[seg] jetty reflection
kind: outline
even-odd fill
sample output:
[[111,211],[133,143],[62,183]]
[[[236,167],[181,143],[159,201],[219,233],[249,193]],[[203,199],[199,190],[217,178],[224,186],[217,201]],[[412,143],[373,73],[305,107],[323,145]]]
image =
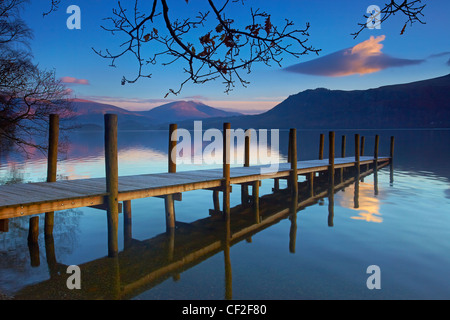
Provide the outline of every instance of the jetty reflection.
[[[215,213],[217,208],[211,209],[208,217],[189,223],[175,222],[175,227],[150,239],[141,241],[132,238],[131,221],[131,203],[124,204],[124,248],[115,258],[107,257],[94,260],[80,265],[82,283],[81,290],[68,290],[66,281],[70,275],[66,273],[67,265],[59,263],[55,251],[55,244],[52,235],[45,238],[46,261],[49,272],[49,279],[23,288],[14,296],[18,299],[130,299],[156,286],[166,280],[172,278],[176,280],[180,278],[180,274],[213,256],[223,252],[225,280],[224,291],[224,299],[232,299],[232,260],[230,256],[230,247],[244,240],[251,241],[252,236],[284,219],[289,219],[291,226],[288,234],[289,244],[286,250],[295,254],[296,243],[298,211],[328,198],[328,217],[326,222],[329,227],[334,227],[334,194],[348,187],[353,187],[355,207],[359,201],[359,181],[390,163],[384,163],[374,168],[375,163],[357,169],[352,167],[336,169],[336,177],[330,178],[330,172],[317,174],[313,177],[308,173],[304,182],[298,182],[298,193],[292,193],[292,188],[281,189],[277,180],[272,193],[260,197],[258,193],[259,188],[250,186],[252,193],[243,199],[243,203],[230,209],[229,219],[224,219],[222,215]],[[31,241],[29,247],[31,257],[39,257],[38,249]],[[375,179],[374,193],[378,190]],[[32,258],[32,263],[40,263]]]

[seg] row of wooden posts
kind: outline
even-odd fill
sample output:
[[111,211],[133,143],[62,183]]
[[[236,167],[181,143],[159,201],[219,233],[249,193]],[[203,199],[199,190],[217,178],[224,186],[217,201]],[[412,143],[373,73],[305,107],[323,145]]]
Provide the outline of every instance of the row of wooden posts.
[[[59,115],[55,114],[51,114],[49,118],[48,152],[47,167],[47,182],[55,182],[57,177],[57,162],[58,154],[59,132]],[[38,242],[39,226],[39,216],[34,216],[30,218],[29,225],[28,242],[31,244],[35,244]],[[46,237],[51,237],[53,233],[54,219],[54,212],[46,212],[45,217],[44,232]]]
[[[104,118],[105,130],[104,134],[105,142],[105,156],[106,190],[107,194],[106,201],[108,233],[108,256],[112,257],[118,255],[118,216],[120,208],[118,200],[118,158],[117,135],[117,114],[106,114]],[[213,189],[214,212],[220,212],[219,192],[223,192],[223,205],[222,214],[225,219],[229,219],[230,211],[230,195],[231,191],[230,176],[230,123],[223,123],[223,178],[221,187]],[[59,125],[59,115],[51,115],[49,123],[49,138],[48,159],[47,182],[56,182]],[[288,160],[290,163],[291,173],[288,179],[288,186],[292,191],[292,195],[298,196],[297,139],[297,129],[291,128],[289,134]],[[176,173],[176,165],[175,158],[177,141],[176,137],[177,125],[172,123],[169,128],[168,173]],[[175,228],[175,217],[174,202],[178,195],[169,194],[162,197],[165,199],[166,227],[168,232],[173,232]],[[329,138],[328,170],[330,184],[334,186],[335,132],[329,131]],[[248,199],[248,186],[252,186],[252,197],[254,206],[258,206],[260,181],[242,184],[241,194],[243,202]],[[360,155],[364,155],[364,148],[365,138],[355,133],[355,167],[360,171]],[[39,217],[31,217],[28,241],[37,244]],[[124,225],[125,230],[131,228],[131,201],[123,201]],[[52,236],[54,220],[54,212],[46,212],[45,217],[45,236]],[[250,136],[246,134],[245,138],[244,167],[250,166]],[[321,133],[319,143],[319,160],[323,160],[324,144],[325,136]],[[374,161],[375,167],[377,167],[379,136],[375,135]],[[345,157],[346,135],[342,136],[341,157]],[[391,137],[390,156],[392,162],[394,151],[394,137]],[[274,180],[274,190],[279,190],[279,177]],[[309,173],[307,177],[313,184],[314,173]]]
[[[105,157],[108,200],[108,256],[115,256],[118,252],[118,243],[117,239],[118,229],[118,170],[117,147],[117,116],[113,114],[106,114],[105,119]],[[230,195],[231,191],[230,176],[230,131],[231,127],[230,123],[223,123],[223,174],[222,187],[213,189],[214,212],[220,211],[219,198],[219,192],[223,192],[223,205],[222,214],[225,220],[230,218]],[[291,166],[291,172],[288,183],[294,197],[298,197],[297,138],[297,132],[296,128],[291,128],[289,134],[288,160]],[[170,124],[169,129],[168,170],[170,174],[176,172],[176,163],[175,159],[177,140],[177,124]],[[175,224],[174,195],[165,195],[166,232],[174,232]],[[329,131],[329,152],[328,156],[329,164],[329,185],[334,185],[335,131]],[[243,202],[248,198],[248,186],[251,185],[253,193],[252,198],[254,207],[259,207],[259,192],[260,180],[255,182],[242,184],[241,195]],[[364,155],[364,148],[365,138],[355,133],[355,165],[359,173],[360,167],[360,155]],[[244,167],[250,166],[250,136],[246,133],[244,151]],[[374,167],[377,168],[379,144],[379,135],[376,134],[374,148]],[[320,134],[319,160],[323,160],[324,135]],[[346,136],[342,136],[342,142],[341,157],[345,157]],[[393,160],[394,144],[394,137],[391,137],[391,146],[390,155]],[[131,221],[131,210],[127,209],[125,213],[127,221]],[[125,201],[126,208],[131,206],[130,201]],[[279,183],[279,179],[275,179],[275,189]],[[314,176],[312,172],[308,178],[312,181]]]

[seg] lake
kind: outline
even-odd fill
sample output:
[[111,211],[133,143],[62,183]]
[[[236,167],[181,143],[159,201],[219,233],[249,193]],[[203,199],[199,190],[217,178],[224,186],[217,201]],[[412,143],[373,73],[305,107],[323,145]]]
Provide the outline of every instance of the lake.
[[[389,137],[395,135],[395,154],[393,182],[389,167],[378,170],[376,178],[372,173],[357,184],[351,183],[334,195],[333,224],[329,225],[329,201],[327,197],[293,214],[282,216],[263,228],[247,233],[232,243],[224,244],[218,239],[223,222],[219,219],[209,221],[209,210],[213,208],[212,192],[207,190],[184,192],[181,202],[175,202],[176,218],[179,226],[174,235],[175,246],[165,231],[164,200],[157,198],[132,200],[132,237],[125,236],[122,215],[119,216],[119,262],[107,257],[107,224],[105,211],[91,208],[83,208],[56,212],[53,240],[45,242],[43,231],[44,216],[40,215],[39,247],[32,249],[27,245],[28,217],[9,219],[9,232],[0,232],[0,294],[25,299],[70,298],[73,292],[65,291],[51,292],[69,277],[65,269],[70,265],[81,266],[81,289],[77,290],[75,298],[112,298],[154,300],[184,299],[195,300],[249,299],[253,300],[346,299],[450,299],[450,130],[336,130],[336,150],[340,150],[340,135],[347,134],[347,156],[353,155],[353,133],[359,133],[366,138],[365,155],[373,153],[374,134],[380,134],[380,155],[389,155]],[[119,175],[126,175],[167,172],[167,131],[119,131]],[[59,155],[58,179],[77,179],[104,176],[103,132],[73,132],[66,153]],[[0,155],[0,181],[44,181],[46,176],[46,158],[37,154],[29,160],[12,153]],[[298,131],[298,160],[316,159],[318,154],[319,131]],[[283,197],[272,198],[273,179],[261,182],[260,195],[277,205],[283,205]],[[368,289],[368,266],[378,266],[380,289]],[[285,163],[287,156],[288,131],[281,131],[278,158]],[[239,207],[241,198],[240,186],[232,186],[231,207]],[[189,255],[177,250],[177,246],[202,248]],[[193,165],[179,165],[178,171],[215,166]],[[355,209],[355,186],[358,191],[358,207]],[[88,281],[94,281],[97,287],[88,289]],[[281,188],[286,187],[286,181],[280,181]],[[136,280],[136,274],[146,275]],[[231,228],[237,229],[232,220]]]

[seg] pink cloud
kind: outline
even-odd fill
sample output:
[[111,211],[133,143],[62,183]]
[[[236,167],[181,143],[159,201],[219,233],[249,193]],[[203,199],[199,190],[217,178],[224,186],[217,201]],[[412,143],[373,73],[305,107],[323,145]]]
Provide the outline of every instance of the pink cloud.
[[74,90],[70,88],[66,88],[64,91],[64,95],[70,96],[73,95],[74,91]]
[[380,43],[385,40],[385,35],[376,37],[371,36],[369,39],[358,44],[353,47],[341,50],[313,60],[287,67],[286,71],[305,74],[327,76],[335,77],[346,76],[356,74],[362,75],[377,72],[389,68],[421,64],[424,60],[403,59],[390,56],[382,52],[383,44]]
[[69,76],[60,78],[61,82],[67,84],[76,84],[85,85],[89,85],[89,81],[85,79],[79,79],[72,77],[67,77]]

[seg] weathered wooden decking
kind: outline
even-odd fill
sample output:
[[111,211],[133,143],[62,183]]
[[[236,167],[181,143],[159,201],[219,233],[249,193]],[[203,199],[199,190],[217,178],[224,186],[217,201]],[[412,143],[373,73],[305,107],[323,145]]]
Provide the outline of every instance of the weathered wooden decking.
[[[230,167],[230,148],[231,134],[230,123],[224,123],[223,132],[223,169],[209,169],[189,171],[177,171],[176,165],[177,147],[177,124],[172,124],[169,128],[168,173],[148,174],[119,177],[118,168],[117,129],[117,115],[105,114],[105,178],[97,178],[62,181],[56,181],[56,174],[59,118],[56,114],[51,117],[49,132],[49,149],[47,175],[47,182],[0,186],[0,221],[6,230],[9,218],[45,213],[45,236],[52,235],[55,211],[84,207],[93,207],[107,210],[108,242],[108,256],[113,257],[118,254],[118,217],[121,200],[125,208],[124,215],[127,225],[131,219],[131,200],[150,197],[165,197],[166,227],[168,232],[172,232],[175,227],[175,215],[174,200],[183,192],[202,189],[213,190],[214,213],[221,213],[225,219],[229,219],[231,184],[242,184],[241,193],[242,204],[248,201],[248,186],[252,185],[252,200],[255,207],[259,206],[259,185],[262,179],[275,179],[274,189],[279,190],[279,179],[287,179],[288,187],[294,198],[298,196],[298,175],[306,175],[313,187],[315,173],[326,172],[329,178],[328,184],[333,187],[335,171],[348,167],[355,167],[358,173],[363,165],[371,165],[375,168],[393,161],[394,137],[391,137],[390,157],[382,157],[378,155],[379,136],[375,135],[374,156],[364,156],[364,139],[360,139],[359,134],[355,134],[355,157],[345,157],[346,138],[342,135],[341,158],[335,157],[335,132],[329,131],[329,144],[328,159],[323,159],[324,135],[320,135],[319,160],[297,161],[297,131],[292,127],[289,132],[288,163],[254,166],[250,166],[250,133],[247,129],[245,136],[245,156],[244,167]],[[39,217],[35,216],[30,219],[28,242],[37,243]],[[220,208],[218,192],[223,192],[223,209]]]
[[[130,230],[124,231],[124,249],[118,255],[117,260],[103,257],[78,265],[82,271],[82,286],[80,290],[68,290],[67,285],[67,265],[60,263],[55,248],[52,237],[45,240],[45,251],[48,258],[43,263],[47,263],[49,274],[48,278],[29,285],[19,291],[15,296],[17,300],[30,299],[44,299],[48,300],[67,299],[130,299],[154,287],[171,277],[178,280],[183,272],[192,268],[209,258],[222,252],[224,256],[224,298],[232,299],[233,290],[230,248],[245,239],[249,241],[256,234],[285,219],[290,219],[290,232],[286,236],[286,248],[292,253],[296,253],[297,229],[297,212],[316,203],[327,196],[329,200],[338,192],[353,184],[355,208],[359,197],[359,180],[371,174],[377,175],[377,171],[390,163],[382,161],[378,168],[363,166],[360,175],[356,175],[354,168],[350,168],[339,174],[331,193],[327,184],[328,178],[324,175],[316,178],[317,182],[311,185],[311,181],[299,182],[297,205],[291,206],[292,196],[288,189],[283,189],[261,196],[259,208],[246,204],[240,204],[230,209],[230,221],[226,222],[216,215],[204,218],[188,223],[177,222],[176,233],[161,233],[149,239],[141,240],[134,239]],[[328,207],[327,225],[333,220],[334,210]],[[374,177],[374,190],[377,190],[376,179]],[[39,257],[39,251],[34,256]],[[38,246],[33,250],[39,250]]]
[[[51,182],[26,183],[0,186],[0,219],[6,219],[21,216],[38,214],[46,212],[63,210],[75,208],[105,205],[107,195],[105,178],[92,178],[88,179],[67,180]],[[174,173],[142,174],[143,175],[123,176],[118,178],[119,191],[118,196],[118,201],[124,201],[142,198],[169,195],[194,190],[216,188],[221,187],[224,178],[222,169],[208,169],[204,170],[182,171]],[[230,168],[230,184],[240,184],[253,182],[266,179],[285,178],[289,177],[291,173],[291,163],[280,163],[277,171],[262,174],[261,169],[267,166],[234,167]],[[301,175],[316,172],[326,172],[329,167],[329,159],[317,160],[297,161],[297,174]],[[335,169],[355,166],[355,157],[334,158]],[[373,164],[376,158],[369,156],[360,156],[360,165]],[[390,157],[378,157],[377,163],[390,162]]]

